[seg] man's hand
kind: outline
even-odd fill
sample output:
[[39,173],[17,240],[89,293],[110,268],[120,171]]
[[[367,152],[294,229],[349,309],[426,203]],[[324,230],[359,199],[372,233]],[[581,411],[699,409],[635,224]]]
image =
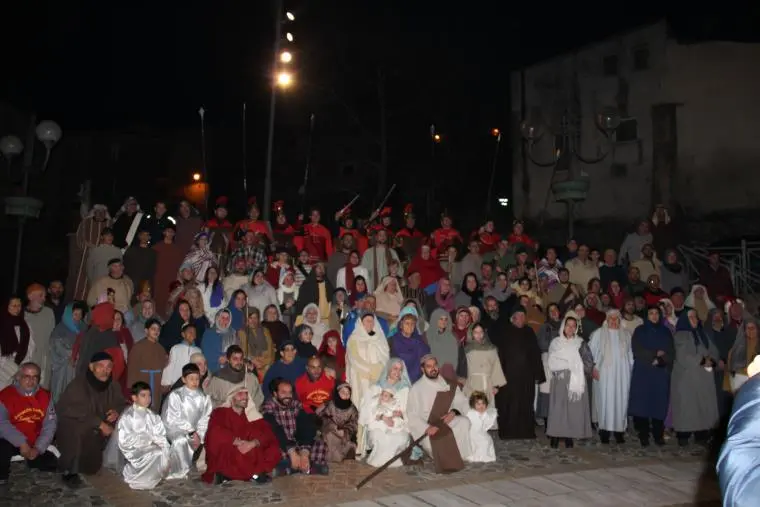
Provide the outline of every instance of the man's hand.
[[99,426],[99,429],[102,435],[106,437],[109,437],[112,433],[114,429],[111,425],[105,422],[101,422]]
[[600,375],[598,369],[594,368],[592,372],[592,377],[593,379],[598,381],[600,377]]
[[439,428],[435,426],[429,426],[426,430],[426,434],[430,437],[436,435],[439,430]]
[[443,423],[447,425],[451,423],[456,415],[453,411],[449,411],[442,419]]
[[499,389],[498,387],[493,387],[492,390],[492,395],[494,395],[494,396],[498,393]]
[[118,412],[112,409],[106,413],[106,421],[110,424],[112,424],[118,420],[119,414]]
[[27,458],[29,461],[36,459],[39,455],[39,451],[34,447],[32,447]]
[[199,435],[196,433],[194,433],[191,439],[191,440],[190,444],[192,449],[195,450],[201,445],[201,441]]
[[246,454],[259,445],[258,441],[254,439],[250,441],[242,441],[237,447],[241,454]]
[[227,363],[227,359],[226,355],[223,355],[219,357],[218,362],[220,365],[224,365]]
[[287,309],[288,309],[294,306],[295,301],[291,298],[289,298],[285,300],[285,305]]
[[32,447],[27,444],[29,443],[24,442],[19,448],[19,454],[26,459],[30,460],[34,458],[31,458]]

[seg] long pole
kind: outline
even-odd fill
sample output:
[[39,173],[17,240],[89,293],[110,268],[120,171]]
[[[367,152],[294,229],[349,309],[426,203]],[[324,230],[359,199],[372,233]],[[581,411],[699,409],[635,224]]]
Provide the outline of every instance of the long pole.
[[500,143],[503,135],[499,132],[497,135],[496,140],[495,152],[493,157],[492,168],[488,190],[486,204],[486,221],[490,218],[492,195],[493,186],[494,182],[497,165],[498,157],[500,149]]
[[273,152],[274,130],[276,106],[276,86],[275,82],[276,78],[278,57],[280,52],[282,23],[283,15],[283,0],[276,0],[275,19],[275,39],[272,68],[269,122],[269,126],[265,172],[264,199],[264,220],[269,222],[271,209],[272,191],[272,168]]
[[[22,196],[27,198],[29,186],[29,176],[34,158],[36,115],[32,114],[27,137],[26,150],[24,154]],[[12,289],[13,294],[17,293],[19,280],[21,259],[24,231],[26,220],[26,216],[20,216],[17,238]]]
[[203,181],[205,185],[204,196],[204,206],[207,213],[208,211],[208,204],[210,185],[207,177],[206,158],[206,149],[205,126],[205,110],[202,105],[198,111],[201,123],[201,140],[202,162],[202,171]]
[[244,197],[247,201],[248,198],[247,185],[247,140],[246,117],[246,102],[243,102],[242,109],[242,149],[243,165],[243,181]]

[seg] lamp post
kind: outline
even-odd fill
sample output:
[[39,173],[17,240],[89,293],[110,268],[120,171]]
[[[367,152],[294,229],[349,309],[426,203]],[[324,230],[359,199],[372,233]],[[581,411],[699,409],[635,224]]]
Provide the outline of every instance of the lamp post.
[[[291,73],[280,65],[289,65],[293,60],[293,53],[287,50],[281,52],[283,35],[282,24],[295,21],[295,16],[290,12],[284,12],[284,0],[275,0],[275,35],[272,70],[272,79],[270,100],[269,123],[265,172],[263,220],[268,221],[270,217],[272,197],[272,167],[277,88],[286,88],[292,85],[293,77]],[[292,32],[286,32],[285,38],[288,43],[292,43],[294,39]]]
[[567,207],[568,231],[568,239],[572,239],[574,232],[574,220],[575,204],[585,200],[590,186],[589,176],[578,171],[577,163],[592,165],[603,161],[614,149],[614,144],[610,142],[611,136],[620,124],[620,115],[615,109],[605,108],[595,116],[595,126],[602,133],[605,146],[600,155],[592,158],[584,156],[580,151],[581,130],[579,117],[572,116],[567,109],[561,117],[559,132],[554,133],[555,138],[560,137],[560,145],[553,147],[552,160],[543,163],[534,158],[534,148],[543,137],[544,129],[542,123],[533,124],[526,120],[521,123],[520,130],[524,141],[523,149],[530,161],[537,166],[542,167],[554,166],[553,176],[557,171],[566,171],[568,177],[564,180],[552,182],[547,193],[544,209],[548,208],[550,192],[554,193],[555,201],[565,203]]
[[[54,121],[45,120],[34,126],[37,117],[33,115],[31,119],[27,140],[27,149],[25,153],[22,170],[22,196],[5,197],[5,214],[19,217],[19,225],[17,238],[12,289],[14,293],[18,290],[18,285],[23,237],[26,220],[30,218],[38,218],[43,204],[41,200],[28,196],[29,182],[29,176],[33,169],[34,158],[35,138],[42,142],[46,150],[45,157],[40,167],[40,172],[44,172],[48,164],[52,149],[62,136],[61,128]],[[0,139],[0,152],[6,158],[8,171],[10,176],[13,159],[24,151],[24,146],[18,137],[10,134]]]

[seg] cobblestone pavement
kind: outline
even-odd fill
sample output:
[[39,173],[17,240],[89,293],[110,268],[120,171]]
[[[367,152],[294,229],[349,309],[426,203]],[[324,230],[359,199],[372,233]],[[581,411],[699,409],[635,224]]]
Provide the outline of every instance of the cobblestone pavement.
[[584,507],[607,505],[618,507],[661,505],[712,505],[719,496],[714,475],[706,462],[706,450],[698,446],[678,448],[672,440],[666,446],[643,449],[632,438],[624,445],[603,445],[595,439],[577,443],[574,449],[551,449],[543,436],[534,441],[495,441],[498,459],[495,463],[470,465],[463,471],[445,476],[435,474],[429,461],[418,467],[401,467],[385,471],[359,491],[355,491],[354,486],[374,469],[355,461],[333,465],[327,477],[293,476],[276,480],[269,486],[255,486],[245,483],[231,483],[216,487],[205,485],[194,473],[189,480],[164,482],[150,492],[131,491],[116,475],[106,470],[85,479],[87,486],[74,492],[65,488],[57,475],[28,470],[22,464],[13,464],[10,488],[0,500],[2,506],[83,506],[144,507],[195,506],[236,507],[280,504],[289,507],[312,507],[342,505],[349,507],[407,506],[411,507],[493,505],[528,507],[538,505]]

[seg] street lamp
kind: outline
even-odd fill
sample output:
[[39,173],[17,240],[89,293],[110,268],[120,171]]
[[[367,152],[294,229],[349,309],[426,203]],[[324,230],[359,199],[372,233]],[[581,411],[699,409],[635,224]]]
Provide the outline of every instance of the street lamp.
[[[13,280],[13,292],[17,292],[24,230],[26,219],[39,217],[43,202],[38,199],[28,196],[29,176],[33,169],[34,158],[35,138],[43,144],[46,150],[45,157],[38,172],[44,172],[48,164],[52,149],[62,136],[62,131],[59,125],[52,121],[47,120],[39,123],[34,129],[30,128],[27,139],[27,148],[23,163],[22,196],[5,197],[5,214],[19,217],[19,222]],[[8,171],[10,176],[13,160],[24,151],[24,146],[18,137],[13,135],[8,135],[0,139],[0,152],[6,158]],[[35,123],[36,117],[32,115],[31,126]]]
[[201,174],[197,172],[192,175],[192,177],[193,181],[198,182],[201,180]]
[[[276,105],[277,88],[285,89],[291,86],[293,82],[293,74],[286,70],[279,69],[279,64],[290,64],[293,59],[292,53],[288,51],[281,52],[282,40],[282,24],[295,21],[295,17],[292,12],[284,10],[284,0],[275,0],[275,36],[272,69],[272,79],[270,101],[269,126],[265,173],[264,196],[264,220],[269,220],[271,209],[273,147]],[[293,33],[289,31],[285,35],[286,40],[291,43],[295,40]]]
[[[580,153],[581,129],[581,117],[571,115],[567,109],[561,118],[559,132],[553,134],[561,140],[559,146],[554,145],[551,161],[539,162],[533,155],[534,146],[543,138],[544,128],[542,124],[523,121],[520,126],[520,131],[524,141],[523,150],[531,162],[540,167],[554,166],[554,173],[565,171],[568,177],[561,181],[552,181],[550,188],[557,202],[563,202],[567,205],[568,239],[574,236],[574,204],[585,201],[590,185],[590,178],[576,167],[578,162],[591,165],[601,162],[612,152],[614,158],[614,144],[610,142],[611,136],[620,124],[620,116],[617,110],[610,108],[605,108],[596,115],[594,121],[596,128],[602,133],[604,147],[599,155],[589,158]],[[547,192],[545,208],[549,202],[549,196]]]

